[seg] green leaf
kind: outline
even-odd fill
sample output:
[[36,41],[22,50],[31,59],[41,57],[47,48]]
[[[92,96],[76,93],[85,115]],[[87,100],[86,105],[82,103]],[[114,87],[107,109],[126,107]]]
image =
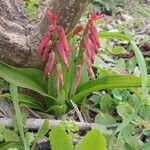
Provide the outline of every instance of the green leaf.
[[100,132],[99,129],[92,129],[91,131],[87,133],[87,134],[80,142],[80,150],[106,150],[106,141],[104,137]]
[[52,150],[73,150],[73,144],[70,138],[63,128],[59,126],[57,126],[53,128],[49,135],[49,139],[51,143]]
[[117,111],[120,116],[125,120],[127,118],[133,113],[136,111],[126,102],[120,102],[118,106],[117,107]]
[[31,149],[34,150],[34,148],[37,142],[40,140],[46,135],[49,130],[49,121],[47,120],[45,120],[43,124],[38,131],[35,136],[35,140],[33,144]]
[[18,136],[14,131],[8,129],[4,131],[4,135],[2,136],[4,136],[4,140],[7,142],[14,141],[15,142],[19,142],[20,140]]
[[99,35],[101,38],[116,38],[120,40],[125,40],[129,42],[130,42],[131,46],[130,48],[133,50],[134,50],[137,61],[140,69],[142,82],[142,89],[143,95],[144,97],[146,93],[147,95],[147,69],[145,61],[143,56],[140,50],[135,43],[132,38],[133,37],[131,37],[127,35],[125,35],[119,32],[100,32]]
[[114,32],[102,31],[104,32],[100,32],[99,35],[100,38],[116,38],[122,40],[130,41],[132,38],[130,36],[123,34],[120,32]]
[[0,134],[3,134],[6,129],[4,125],[0,124]]
[[46,134],[49,130],[49,121],[47,120],[45,120],[43,124],[36,134],[35,140],[37,143],[37,141],[42,139]]
[[10,147],[20,149],[18,150],[23,149],[23,146],[21,142],[6,142],[0,145],[0,150],[6,150],[10,148]]
[[24,69],[13,67],[4,63],[0,61],[0,77],[1,77],[6,80],[6,81],[15,85],[19,87],[21,87],[25,88],[30,89],[39,93],[44,96],[46,96],[52,98],[54,100],[56,99],[52,97],[47,94],[46,95],[45,89],[44,91],[46,85],[42,78],[42,72],[36,69]]
[[25,135],[26,140],[29,146],[31,145],[31,144],[35,139],[34,135],[36,135],[32,132],[26,132]]
[[[100,78],[93,81],[91,81],[83,85],[78,87],[76,94],[76,95],[71,98],[73,100],[76,102],[81,102],[85,96],[87,96],[91,93],[95,91],[108,89],[119,88],[126,88],[141,87],[141,78],[136,76],[126,75],[122,76],[124,75],[118,75],[116,76],[112,76]],[[150,86],[150,78],[148,78],[148,86]]]
[[[18,99],[21,105],[27,107],[36,109],[42,111],[46,110],[45,109],[41,103],[37,101],[33,98],[30,96],[22,94],[18,94]],[[1,95],[0,96],[0,97],[4,97],[11,98],[11,94],[10,93],[6,93]]]
[[95,118],[95,122],[100,125],[111,125],[116,124],[116,121],[111,115],[102,113],[98,113]]
[[103,97],[102,95],[100,104],[102,111],[107,111],[111,110],[111,109],[113,106],[113,104],[111,96],[107,94],[103,95]]
[[111,49],[113,50],[110,50],[111,53],[115,55],[119,55],[125,53],[126,50],[125,50],[123,46],[115,46]]
[[144,97],[145,95],[146,93],[147,95],[147,69],[146,64],[144,58],[144,57],[141,52],[139,48],[137,46],[132,40],[131,43],[131,48],[134,50],[137,61],[140,69],[142,84],[142,93]]
[[47,110],[45,111],[48,113],[56,116],[57,117],[58,117],[64,114],[64,112],[65,114],[67,110],[67,106],[65,104],[63,105],[56,105],[52,106]]
[[17,124],[19,131],[20,134],[23,142],[24,148],[25,150],[29,150],[30,149],[27,143],[24,135],[23,122],[23,121],[20,108],[19,106],[18,97],[18,91],[16,86],[11,84],[10,85],[10,91],[12,98],[13,103],[15,110]]

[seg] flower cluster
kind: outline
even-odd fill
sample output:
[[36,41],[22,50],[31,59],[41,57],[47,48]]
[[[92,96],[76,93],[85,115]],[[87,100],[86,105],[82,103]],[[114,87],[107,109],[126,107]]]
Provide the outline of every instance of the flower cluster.
[[95,55],[98,51],[99,47],[100,49],[100,44],[98,36],[98,33],[96,27],[94,25],[94,21],[95,21],[103,17],[103,15],[99,15],[95,12],[92,12],[89,16],[88,22],[86,27],[84,28],[81,24],[77,25],[73,31],[73,36],[77,35],[77,34],[83,30],[84,30],[82,42],[81,40],[82,43],[81,43],[83,47],[85,50],[85,52],[83,54],[83,58],[85,62],[88,73],[91,79],[94,79],[95,77],[95,76],[92,69],[91,64],[92,63],[94,62]]
[[[68,57],[71,51],[77,47],[78,45],[75,45],[70,51],[70,48],[68,44],[64,29],[62,26],[58,26],[57,23],[58,13],[53,12],[49,10],[47,10],[47,15],[50,22],[51,23],[48,29],[49,31],[45,33],[41,40],[41,41],[37,49],[37,54],[42,54],[43,58],[43,61],[47,63],[46,64],[44,71],[44,75],[47,76],[52,73],[55,64],[58,80],[63,86],[64,81],[63,80],[62,68],[61,63],[56,60],[56,52],[58,52],[58,53],[66,67],[68,71],[70,67],[70,65],[68,59]],[[89,15],[89,17],[88,22],[86,26],[87,27],[84,27],[80,24],[75,27],[72,33],[73,36],[77,35],[79,32],[84,31],[83,33],[83,37],[81,41],[81,45],[80,46],[84,48],[85,50],[83,53],[83,58],[85,62],[88,73],[91,79],[95,78],[91,65],[94,61],[95,54],[97,53],[100,46],[100,44],[96,27],[94,25],[94,21],[102,17],[102,15],[97,15],[95,11]],[[76,85],[79,85],[80,81],[81,73],[81,64],[77,64],[76,69],[75,79]]]
[[[51,24],[48,29],[49,29],[49,31],[45,33],[41,40],[41,41],[37,49],[37,53],[40,54],[42,54],[44,63],[45,62],[47,62],[44,71],[44,75],[47,76],[51,73],[54,67],[55,62],[56,64],[57,71],[58,75],[58,78],[63,85],[63,80],[62,69],[61,69],[62,67],[60,63],[56,61],[55,54],[56,56],[55,49],[56,49],[63,61],[63,62],[68,70],[69,70],[69,64],[68,57],[70,50],[65,33],[64,28],[61,26],[56,25],[57,21],[58,14],[53,12],[49,10],[47,10],[47,15],[49,20]],[[54,36],[56,36],[56,41],[54,41]]]

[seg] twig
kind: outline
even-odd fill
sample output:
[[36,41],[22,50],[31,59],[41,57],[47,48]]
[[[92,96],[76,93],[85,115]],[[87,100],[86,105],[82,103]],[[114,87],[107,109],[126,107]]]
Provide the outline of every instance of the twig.
[[[45,119],[27,119],[25,126],[25,128],[29,129],[30,130],[37,130],[41,127],[44,122]],[[0,124],[4,125],[6,128],[13,128],[12,119],[8,118],[0,118]],[[91,128],[92,123],[91,125],[91,123],[79,122],[75,122],[75,126],[76,125],[78,126],[80,130],[90,130]],[[49,120],[49,124],[50,124],[49,128],[51,129],[62,121],[64,120]]]
[[[41,127],[44,122],[45,119],[27,119],[25,126],[25,128],[26,128],[30,130],[37,130]],[[73,122],[76,123],[74,124],[78,126],[80,130],[85,130],[83,131],[89,130],[91,129],[92,123],[78,122]],[[13,126],[12,119],[8,118],[0,118],[0,124],[4,125],[7,128],[13,128]],[[64,120],[49,120],[50,125],[49,128],[50,129],[51,129],[62,121]],[[110,125],[104,126],[108,129],[110,129],[117,128],[119,124],[113,124],[115,125]]]

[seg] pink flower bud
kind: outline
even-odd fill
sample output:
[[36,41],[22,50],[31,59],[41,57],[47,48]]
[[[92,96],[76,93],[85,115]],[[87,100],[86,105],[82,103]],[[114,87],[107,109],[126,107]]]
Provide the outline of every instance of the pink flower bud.
[[81,75],[81,65],[77,65],[76,67],[76,71],[75,80],[77,87],[80,83]]
[[58,49],[59,54],[63,61],[66,66],[67,69],[69,70],[70,67],[67,56],[62,43],[59,41],[57,41],[56,46],[57,51]]
[[49,52],[50,52],[50,49],[52,45],[52,41],[49,41],[44,51],[43,56],[43,61],[45,62],[47,60]]
[[85,62],[88,73],[91,79],[94,80],[95,78],[95,76],[91,66],[91,61],[90,60],[86,55],[86,53],[83,53],[83,58]]
[[47,76],[52,72],[54,63],[55,61],[55,53],[53,52],[51,52],[49,56],[48,63],[46,64],[44,72],[45,76]]
[[52,12],[51,10],[47,10],[47,14],[48,18],[51,23],[51,24],[56,25],[58,14],[57,12]]
[[72,36],[73,35],[74,36],[78,34],[84,29],[82,25],[80,24],[78,24],[73,30]]
[[62,70],[62,66],[59,62],[59,64],[57,64],[56,68],[57,66],[57,73],[59,81],[63,87],[64,83],[64,82]]
[[67,54],[69,54],[70,48],[69,47],[65,33],[64,28],[60,26],[57,26],[57,29],[59,41],[61,41],[61,43],[62,43]]
[[95,41],[98,48],[100,47],[100,44],[98,34],[96,27],[92,26],[90,29],[91,32],[93,36]]
[[50,39],[50,32],[46,32],[42,38],[42,39],[37,49],[37,53],[40,54],[44,51],[42,51],[43,49],[47,44]]

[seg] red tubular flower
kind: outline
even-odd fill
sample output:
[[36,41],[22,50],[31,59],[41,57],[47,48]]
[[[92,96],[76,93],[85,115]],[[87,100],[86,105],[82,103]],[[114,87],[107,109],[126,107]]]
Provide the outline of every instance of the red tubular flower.
[[94,49],[96,53],[98,52],[98,48],[95,40],[92,34],[90,32],[89,37],[94,46]]
[[83,58],[85,62],[88,73],[91,79],[94,80],[95,78],[95,76],[91,66],[91,61],[90,60],[86,55],[86,53],[83,53]]
[[78,34],[84,29],[82,25],[80,24],[78,24],[74,29],[72,35],[74,36]]
[[58,49],[59,54],[63,61],[66,66],[67,69],[69,70],[70,67],[67,56],[62,43],[59,41],[57,41],[56,46],[57,51]]
[[76,67],[76,71],[75,80],[77,87],[80,83],[81,75],[81,65],[77,65]]
[[42,39],[37,49],[37,53],[40,54],[44,51],[42,51],[43,49],[47,44],[50,39],[50,32],[46,32],[42,38]]
[[50,11],[52,10],[47,10],[47,14],[48,18],[51,23],[51,24],[56,25],[58,14],[58,13]]
[[49,41],[44,51],[43,56],[43,61],[45,62],[47,60],[49,52],[50,52],[50,49],[52,45],[52,41]]
[[86,55],[90,58],[91,58],[91,53],[90,40],[88,37],[89,36],[84,36],[83,39],[83,47],[84,47],[86,51]]
[[87,35],[83,38],[83,47],[84,47],[86,51],[86,55],[87,55],[89,59],[93,60],[94,57],[92,56],[95,56],[95,49],[93,44]]
[[55,61],[55,53],[53,52],[51,52],[49,56],[48,63],[46,64],[44,72],[45,76],[47,76],[52,72],[54,63]]
[[63,87],[64,83],[64,82],[62,70],[62,66],[59,62],[59,64],[57,64],[56,68],[57,66],[57,73],[59,81]]
[[93,36],[95,41],[98,48],[100,47],[100,44],[97,30],[95,26],[92,26],[90,29],[91,32]]
[[62,43],[67,54],[69,54],[70,48],[69,47],[65,33],[64,28],[60,26],[57,26],[57,29],[59,41],[61,41],[61,43]]

